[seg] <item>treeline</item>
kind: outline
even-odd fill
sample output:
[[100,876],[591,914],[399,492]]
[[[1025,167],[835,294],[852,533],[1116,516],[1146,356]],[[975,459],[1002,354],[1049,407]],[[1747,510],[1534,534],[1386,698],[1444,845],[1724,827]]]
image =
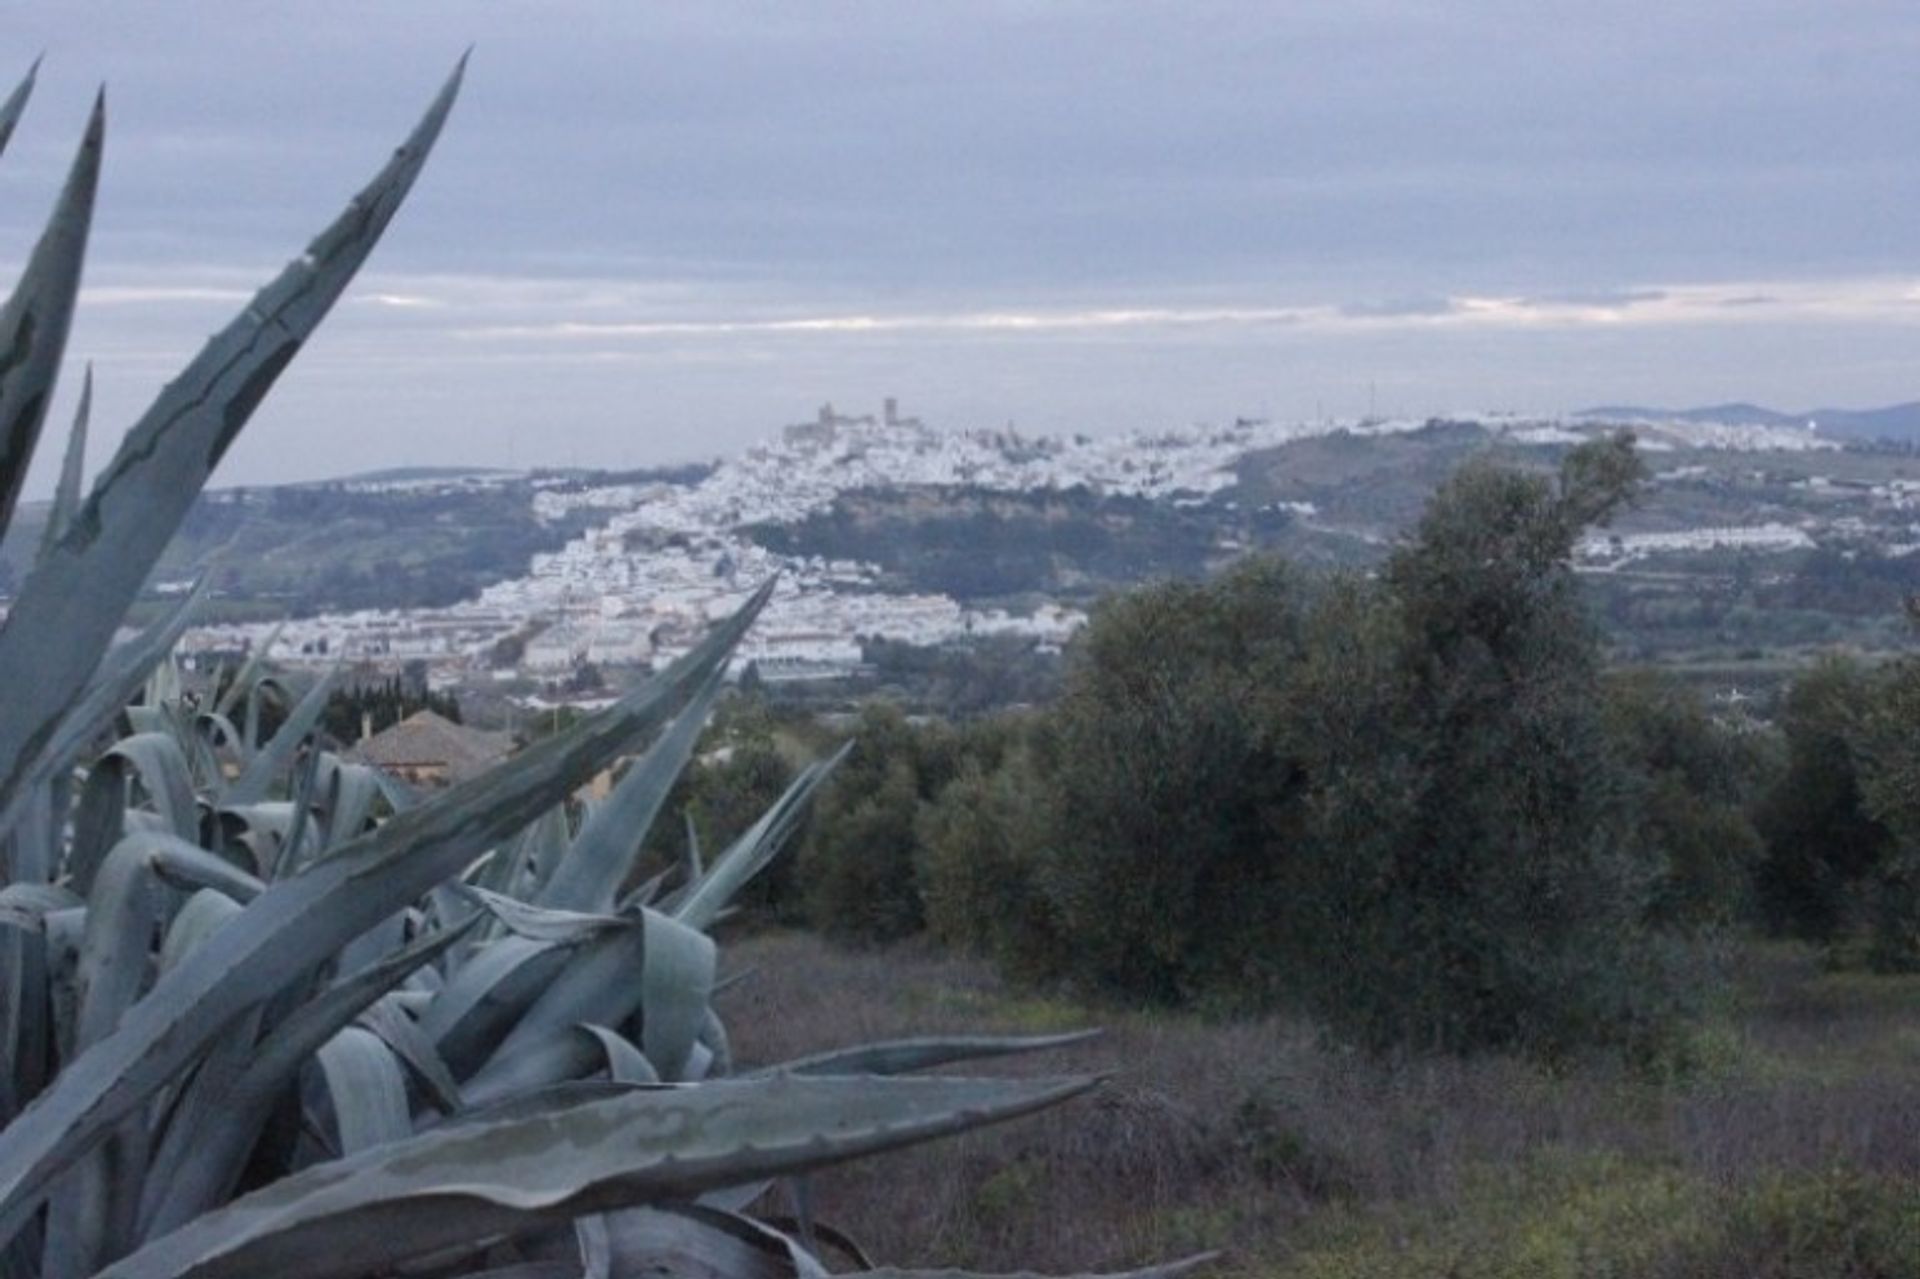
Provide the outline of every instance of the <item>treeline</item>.
[[351,744],[368,735],[379,733],[422,710],[431,710],[454,723],[462,723],[462,710],[456,694],[451,691],[435,691],[426,686],[424,677],[408,674],[355,684],[334,693],[322,711],[322,727],[336,742]]
[[[1472,463],[1440,489],[1417,528],[1372,576],[1309,576],[1274,558],[1253,558],[1213,581],[1172,581],[1110,600],[1070,650],[1062,693],[1043,710],[951,726],[872,705],[852,727],[856,748],[822,797],[798,860],[765,906],[851,942],[879,942],[919,933],[990,956],[1012,974],[1132,999],[1236,1010],[1283,1007],[1305,1011],[1345,1039],[1375,1048],[1514,1049],[1555,1057],[1603,1046],[1651,1060],[1684,1050],[1713,938],[1753,925],[1833,943],[1836,954],[1898,969],[1920,961],[1920,700],[1920,665],[1821,667],[1794,688],[1776,731],[1716,718],[1693,692],[1648,673],[1610,673],[1568,558],[1579,535],[1631,499],[1644,475],[1627,439],[1574,449],[1554,479]],[[791,773],[763,725],[758,745],[691,774],[692,809],[717,779],[758,777],[757,804]]]

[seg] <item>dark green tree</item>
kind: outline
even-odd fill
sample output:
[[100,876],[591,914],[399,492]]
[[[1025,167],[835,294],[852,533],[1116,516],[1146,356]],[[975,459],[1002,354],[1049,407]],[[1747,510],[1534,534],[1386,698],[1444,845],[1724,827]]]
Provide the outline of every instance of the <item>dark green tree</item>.
[[1284,816],[1306,855],[1291,859],[1305,920],[1282,931],[1303,970],[1309,1006],[1343,1033],[1374,1046],[1405,1044],[1459,1051],[1515,1046],[1551,1056],[1606,1041],[1651,1045],[1670,1011],[1645,918],[1660,867],[1637,835],[1635,772],[1606,728],[1599,641],[1569,564],[1577,537],[1631,500],[1644,473],[1626,436],[1572,449],[1555,479],[1469,462],[1436,493],[1410,540],[1389,558],[1375,600],[1353,599],[1316,637],[1314,659],[1295,689],[1287,752],[1306,767],[1310,800]]
[[1771,738],[1752,728],[1725,727],[1713,720],[1698,692],[1653,670],[1639,670],[1612,675],[1605,684],[1608,727],[1641,777],[1641,836],[1660,863],[1649,911],[1655,923],[1683,927],[1725,925],[1753,917],[1752,882],[1766,850],[1749,814],[1776,764]]
[[846,942],[874,943],[896,940],[920,931],[926,921],[916,873],[916,824],[922,804],[933,799],[954,776],[956,757],[951,734],[936,726],[915,726],[892,704],[876,702],[865,706],[853,731],[854,749],[819,795],[796,869],[804,888],[808,920],[828,935]]
[[1107,989],[1160,1001],[1239,992],[1250,997],[1270,970],[1262,961],[1275,912],[1275,865],[1264,830],[1265,810],[1291,783],[1290,768],[1271,748],[1266,706],[1272,688],[1299,650],[1305,588],[1284,562],[1264,558],[1246,561],[1214,583],[1168,582],[1113,599],[1100,608],[1071,651],[1065,689],[1052,715],[1051,829],[1035,882],[1071,940],[1072,974]]
[[1860,751],[1865,726],[1882,691],[1873,673],[1856,662],[1836,658],[1823,661],[1793,682],[1777,717],[1785,740],[1786,763],[1777,783],[1761,801],[1756,821],[1766,847],[1754,884],[1763,920],[1774,931],[1816,941],[1836,941],[1855,923],[1862,887],[1895,852],[1894,833],[1870,811],[1862,792]]

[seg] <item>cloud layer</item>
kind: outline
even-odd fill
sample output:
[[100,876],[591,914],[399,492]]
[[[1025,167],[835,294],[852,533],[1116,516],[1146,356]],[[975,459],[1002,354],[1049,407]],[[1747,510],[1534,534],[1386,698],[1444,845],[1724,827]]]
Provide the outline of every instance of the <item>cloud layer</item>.
[[930,6],[837,0],[810,6],[639,6],[607,0],[483,6],[439,0],[292,8],[210,0],[192,9],[46,0],[10,15],[16,66],[48,50],[39,94],[0,169],[0,260],[19,261],[35,235],[96,80],[109,81],[108,173],[74,350],[99,360],[104,421],[129,421],[147,396],[373,169],[468,40],[478,43],[466,96],[416,196],[360,283],[233,454],[223,478],[249,482],[434,458],[629,463],[730,448],[831,398],[852,402],[898,392],[931,420],[960,426],[1007,420],[1087,430],[1253,412],[1358,412],[1372,383],[1413,413],[1474,405],[1552,409],[1597,399],[1871,402],[1913,397],[1920,167],[1909,122],[1920,117],[1920,14],[1908,0],[1849,0],[1838,11],[1782,0],[1727,6],[1606,0],[1572,9],[1506,0],[1441,8],[1399,0],[1298,7],[1211,0],[1173,6],[997,0]]

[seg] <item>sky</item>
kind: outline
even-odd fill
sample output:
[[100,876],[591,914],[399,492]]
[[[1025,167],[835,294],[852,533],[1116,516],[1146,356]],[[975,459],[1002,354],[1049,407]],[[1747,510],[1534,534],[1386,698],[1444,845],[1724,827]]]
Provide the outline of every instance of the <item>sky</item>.
[[[1754,400],[1788,410],[1920,399],[1920,8],[1910,0],[1468,0],[1179,0],[810,0],[806,3],[410,0],[293,5],[201,0],[190,6],[45,0],[8,5],[0,85],[46,54],[33,101],[0,166],[0,265],[16,273],[52,201],[99,84],[109,100],[105,170],[70,356],[97,366],[94,468],[158,390],[375,172],[469,44],[474,51],[460,102],[418,186],[364,271],[231,451],[215,483],[269,483],[413,464],[637,466],[717,457],[832,404],[870,413],[887,394],[935,426],[1097,433],[1264,416],[1294,418]],[[44,446],[30,492],[49,488],[58,446]],[[51,429],[62,429],[79,381],[64,377]]]

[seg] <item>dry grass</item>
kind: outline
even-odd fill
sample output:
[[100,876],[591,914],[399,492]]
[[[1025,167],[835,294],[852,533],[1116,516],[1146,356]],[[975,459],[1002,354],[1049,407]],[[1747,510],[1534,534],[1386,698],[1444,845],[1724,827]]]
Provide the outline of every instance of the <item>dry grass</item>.
[[[1516,1059],[1375,1061],[1323,1045],[1307,1025],[1284,1019],[1217,1024],[1162,1014],[1097,1012],[1005,990],[982,966],[909,946],[870,954],[836,951],[807,936],[752,938],[729,953],[755,976],[722,998],[740,1060],[755,1064],[865,1039],[940,1032],[1044,1031],[1104,1023],[1107,1035],[1071,1050],[995,1064],[1001,1071],[1114,1071],[1115,1079],[1089,1100],[997,1130],[836,1170],[816,1178],[815,1210],[887,1263],[1069,1271],[1123,1266],[1199,1248],[1226,1247],[1229,1269],[1278,1275],[1787,1275],[1920,1273],[1920,1234],[1900,1236],[1899,1221],[1920,1222],[1920,980],[1823,976],[1807,954],[1767,947],[1741,956],[1727,1012],[1698,1036],[1697,1067],[1681,1080],[1650,1080],[1601,1063],[1553,1074]],[[1868,1250],[1843,1266],[1833,1259],[1848,1248]],[[1909,1255],[1913,1269],[1877,1259]]]

